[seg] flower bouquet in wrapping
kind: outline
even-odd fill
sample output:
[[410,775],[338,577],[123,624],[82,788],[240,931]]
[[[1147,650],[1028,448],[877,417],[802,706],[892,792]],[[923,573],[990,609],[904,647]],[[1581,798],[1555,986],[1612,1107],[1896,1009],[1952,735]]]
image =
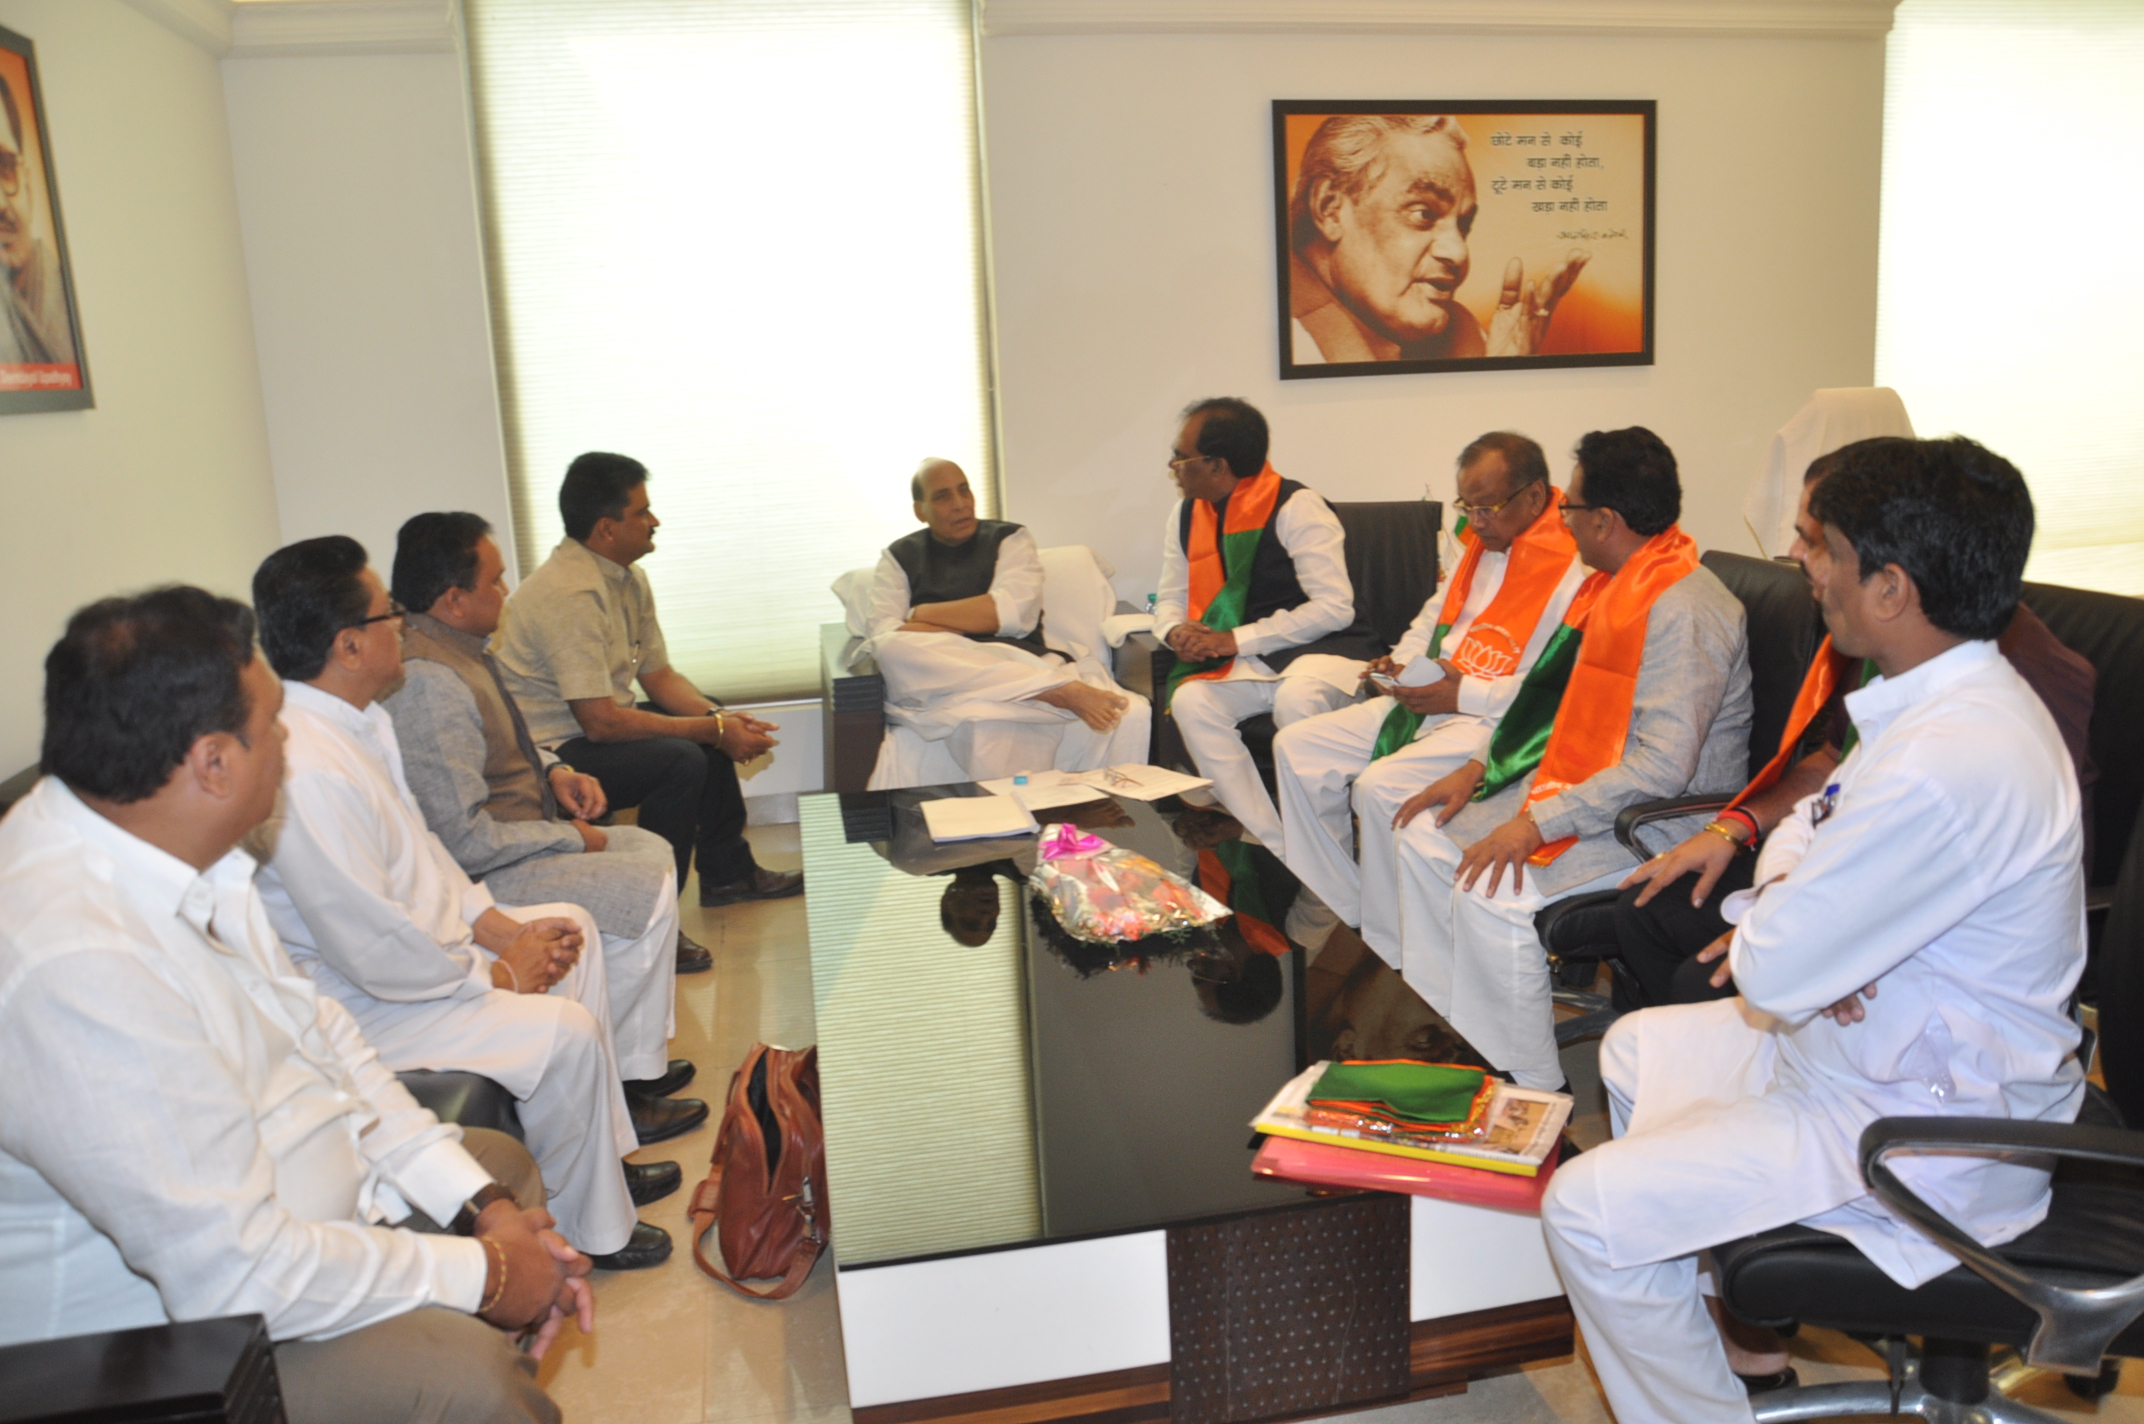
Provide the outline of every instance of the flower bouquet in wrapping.
[[1063,823],[1046,826],[1041,838],[1038,863],[1028,879],[1068,934],[1091,943],[1117,942],[1206,926],[1231,914],[1228,907],[1154,861]]

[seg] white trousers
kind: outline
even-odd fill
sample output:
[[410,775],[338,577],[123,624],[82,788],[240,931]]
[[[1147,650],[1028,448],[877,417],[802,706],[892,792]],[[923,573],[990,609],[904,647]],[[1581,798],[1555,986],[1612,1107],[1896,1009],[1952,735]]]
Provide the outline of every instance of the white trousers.
[[1261,713],[1270,713],[1279,728],[1346,706],[1353,695],[1315,676],[1186,680],[1176,689],[1170,710],[1200,775],[1214,782],[1214,794],[1251,836],[1277,853],[1283,845],[1281,818],[1236,727],[1239,722]]
[[1417,817],[1398,837],[1397,869],[1401,920],[1401,971],[1408,983],[1495,1067],[1508,1072],[1523,1086],[1554,1090],[1565,1080],[1554,1039],[1552,989],[1546,956],[1534,927],[1534,914],[1550,900],[1614,887],[1627,872],[1618,870],[1551,895],[1542,893],[1528,865],[1523,888],[1514,889],[1508,868],[1493,898],[1487,892],[1489,873],[1482,873],[1471,890],[1455,890],[1456,870],[1464,852],[1427,814]]
[[612,1035],[619,1071],[625,1081],[659,1078],[667,1069],[669,1040],[675,1035],[675,972],[679,914],[675,875],[664,875],[646,928],[637,936],[601,935],[600,946],[608,992]]
[[[1275,740],[1275,763],[1284,839],[1283,861],[1342,921],[1359,928],[1365,941],[1396,966],[1401,955],[1394,815],[1406,799],[1477,754],[1494,724],[1464,713],[1424,718],[1412,743],[1381,759],[1369,759],[1385,720],[1397,702],[1381,696],[1288,725]],[[1360,819],[1360,867],[1355,853],[1357,815]]]
[[[1616,1139],[1557,1168],[1541,1211],[1546,1239],[1617,1424],[1747,1424],[1753,1414],[1703,1300],[1697,1253],[1631,1261],[1631,1246],[1644,1258],[1646,1224],[1663,1220],[1698,1226],[1698,1239],[1714,1239],[1701,1223],[1717,1217],[1716,1244],[1746,1234],[1754,1206],[1775,1226],[1797,1219],[1797,1205],[1778,1186],[1798,1180],[1792,1161],[1740,1155],[1734,1121],[1751,1111],[1772,1117],[1763,1094],[1775,1062],[1763,1035],[1740,1024],[1738,1000],[1630,1014],[1612,1027],[1601,1046],[1600,1067]],[[1719,1102],[1716,1108],[1632,1123],[1643,1059],[1664,1054],[1672,1061],[1653,1066],[1656,1079],[1664,1070]],[[1778,1198],[1770,1213],[1757,1204]]]
[[[1070,662],[1041,658],[1020,648],[947,634],[893,633],[874,643],[874,655],[887,684],[889,728],[867,788],[881,790],[959,780],[988,780],[1039,770],[1086,771],[1117,764],[1146,762],[1150,749],[1151,709],[1145,699],[1118,686],[1093,658]],[[1126,697],[1129,704],[1116,728],[1099,732],[1074,715],[1033,699],[1039,694],[1075,680]]]
[[389,1071],[459,1070],[491,1077],[516,1098],[529,1152],[537,1160],[550,1196],[549,1208],[567,1239],[584,1251],[603,1255],[624,1246],[636,1221],[620,1160],[637,1147],[614,1050],[605,954],[587,951],[602,942],[593,918],[578,905],[559,903],[498,909],[519,922],[556,917],[575,920],[586,947],[572,971],[546,993],[523,995],[499,988],[476,998],[389,1004],[376,1000],[352,1007],[366,1038]]

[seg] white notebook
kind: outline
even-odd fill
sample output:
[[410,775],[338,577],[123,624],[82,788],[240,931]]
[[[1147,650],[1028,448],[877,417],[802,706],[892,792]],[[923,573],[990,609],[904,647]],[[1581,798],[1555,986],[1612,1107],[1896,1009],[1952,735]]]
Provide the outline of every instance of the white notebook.
[[933,842],[941,844],[969,840],[1031,834],[1038,830],[1038,824],[1026,808],[1012,798],[994,795],[981,797],[948,797],[920,803]]

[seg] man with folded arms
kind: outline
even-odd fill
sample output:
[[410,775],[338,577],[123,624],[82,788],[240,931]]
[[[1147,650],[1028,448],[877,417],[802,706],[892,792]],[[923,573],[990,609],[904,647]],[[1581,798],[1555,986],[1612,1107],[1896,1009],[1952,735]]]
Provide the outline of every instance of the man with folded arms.
[[1560,513],[1590,575],[1481,755],[1404,802],[1398,814],[1403,975],[1496,1068],[1528,1087],[1554,1090],[1564,1081],[1554,1037],[1548,966],[1534,926],[1534,914],[1551,899],[1615,886],[1632,863],[1612,833],[1617,812],[1635,802],[1707,791],[1732,791],[1745,781],[1752,702],[1743,606],[1699,560],[1694,542],[1677,527],[1681,490],[1673,452],[1649,429],[1633,428],[1584,435]]
[[[1780,824],[1803,797],[1822,788],[1854,740],[1845,708],[1844,695],[1876,672],[1871,663],[1843,658],[1828,636],[1812,659],[1775,756],[1715,820],[1677,846],[1645,863],[1627,877],[1613,917],[1618,956],[1614,1000],[1625,1011],[1651,1005],[1697,1002],[1735,994],[1724,965],[1717,965],[1729,927],[1720,910],[1729,896],[1752,885],[1753,865],[1743,854]],[[2098,774],[2089,753],[2089,731],[2097,681],[2093,664],[2062,644],[2022,600],[1997,642],[1997,648],[2048,707],[2069,751],[2084,799],[2083,864],[2092,863],[2091,788]],[[1838,458],[1835,451],[1810,463],[1800,492],[1797,526],[1807,521],[1810,494]],[[1797,537],[1791,548],[1797,560],[1806,559],[1811,549]]]
[[[680,935],[671,849],[660,837],[633,827],[598,828],[587,823],[606,809],[599,782],[538,752],[484,645],[506,596],[503,556],[479,515],[429,512],[406,521],[399,535],[391,594],[407,612],[403,644],[405,682],[382,703],[392,718],[406,781],[427,823],[465,872],[511,904],[566,901],[587,909],[599,927],[619,1040],[638,1043],[666,1042],[675,1032],[674,964],[683,965],[688,947],[700,968],[712,967],[709,952]],[[690,1082],[694,1066],[681,1059],[660,1064],[622,1061],[628,1094],[663,1096]],[[627,985],[639,985],[637,996],[627,1002]]]
[[1193,403],[1185,412],[1168,467],[1183,497],[1168,515],[1153,632],[1177,654],[1166,701],[1188,752],[1228,812],[1253,837],[1275,851],[1282,845],[1281,819],[1236,725],[1263,712],[1280,728],[1351,702],[1375,643],[1357,623],[1340,522],[1320,495],[1277,473],[1267,460],[1269,433],[1264,415],[1240,398],[1213,398]]
[[[1459,457],[1458,488],[1466,552],[1440,595],[1432,595],[1390,656],[1372,661],[1367,672],[1396,678],[1419,658],[1435,659],[1443,676],[1422,686],[1390,686],[1384,695],[1287,726],[1274,741],[1274,756],[1288,867],[1342,920],[1359,928],[1364,940],[1395,966],[1401,957],[1394,817],[1406,797],[1482,753],[1494,728],[1558,627],[1587,572],[1560,517],[1545,458],[1534,440],[1496,431],[1474,440]],[[1360,868],[1354,851],[1360,819]]]
[[[736,766],[771,749],[776,725],[716,706],[670,664],[647,574],[635,565],[653,550],[658,521],[649,503],[647,467],[627,456],[590,451],[570,464],[558,496],[566,537],[509,598],[493,648],[509,693],[521,707],[536,745],[600,781],[611,806],[639,808],[638,823],[671,843],[680,891],[697,853],[702,907],[801,894],[803,875],[760,868],[744,835],[746,812]],[[633,690],[636,681],[657,710],[638,707]]]
[[[1873,660],[1881,677],[1845,697],[1859,739],[1820,790],[1802,799],[1771,835],[1727,954],[1740,999],[1648,1009],[1618,1020],[1600,1054],[1617,1139],[1564,1164],[1543,1201],[1546,1235],[1610,1406],[1620,1420],[1748,1421],[1745,1376],[1785,1370],[1785,1351],[1748,1341],[1725,1348],[1701,1295],[1698,1253],[1723,1242],[1797,1221],[1845,1238],[1904,1290],[1954,1268],[1957,1258],[1871,1196],[1859,1170],[1857,1141],[1870,1122],[1899,1115],[2072,1121],[2084,1094],[2076,1025],[2064,1009],[2085,965],[2080,799],[2069,756],[2047,708],[1994,647],[2016,604],[2034,522],[2030,496],[2015,467],[1970,441],[1882,438],[1845,447],[1799,525],[1806,564],[1837,653]],[[2049,1204],[2049,1172],[2025,1160],[1934,1154],[1892,1159],[1904,1184],[1984,1245],[2009,1241],[2041,1221]]]
[[[262,828],[261,893],[274,927],[303,969],[348,1009],[390,1070],[465,1070],[491,1078],[512,1094],[561,1221],[604,1269],[657,1265],[671,1250],[667,1233],[636,1221],[635,1206],[674,1192],[682,1177],[676,1163],[621,1164],[637,1146],[688,1131],[707,1116],[702,1101],[624,1096],[620,1060],[647,1077],[664,1063],[661,1020],[642,1014],[617,1026],[637,1036],[615,1047],[606,955],[579,952],[600,933],[578,905],[503,906],[463,872],[426,824],[408,789],[391,717],[376,699],[402,676],[400,612],[352,538],[327,536],[287,546],[264,560],[253,581],[264,651],[284,682],[288,759],[280,812]],[[640,1004],[645,984],[620,982],[621,1002]],[[668,980],[667,956],[632,966]]]
[[[0,1345],[251,1312],[264,1316],[292,1424],[391,1419],[552,1424],[560,1414],[535,1382],[534,1362],[568,1314],[593,1327],[586,1260],[552,1229],[534,1162],[509,1136],[441,1125],[381,1065],[347,1012],[296,970],[279,945],[254,886],[255,861],[237,845],[273,808],[283,765],[279,683],[253,649],[253,619],[241,603],[177,586],[80,610],[46,660],[43,779],[0,825],[0,1068],[11,1093],[0,1141]],[[508,1334],[534,1328],[531,1355],[517,1353]]]
[[[1152,713],[1145,700],[1120,688],[1091,656],[1080,660],[1045,640],[1042,609],[1043,569],[1033,535],[1019,524],[976,518],[974,495],[959,465],[934,457],[924,460],[910,480],[915,515],[927,526],[896,541],[882,553],[870,594],[869,647],[886,682],[888,719],[928,740],[943,741],[973,781],[1042,769],[1081,771],[1147,759]],[[908,784],[899,767],[887,764],[896,743],[888,741],[869,784],[876,790]]]

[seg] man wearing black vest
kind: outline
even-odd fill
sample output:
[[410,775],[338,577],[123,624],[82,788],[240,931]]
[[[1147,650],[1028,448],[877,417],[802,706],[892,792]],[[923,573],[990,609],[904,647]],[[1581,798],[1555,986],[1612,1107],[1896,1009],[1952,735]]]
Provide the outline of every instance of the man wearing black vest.
[[1168,516],[1153,632],[1178,654],[1167,703],[1190,754],[1226,808],[1250,835],[1277,852],[1282,845],[1280,816],[1235,726],[1248,717],[1269,712],[1280,727],[1351,703],[1368,659],[1382,651],[1356,620],[1341,525],[1327,503],[1313,491],[1279,476],[1267,462],[1269,431],[1263,414],[1239,398],[1211,398],[1188,406],[1168,467],[1184,497]]
[[[942,742],[969,779],[984,780],[1044,769],[1085,770],[1147,759],[1151,712],[1145,700],[1118,687],[1099,662],[1046,641],[1042,615],[1043,570],[1033,536],[1020,524],[976,518],[974,496],[962,469],[949,460],[924,460],[909,483],[915,514],[927,526],[896,541],[883,552],[873,578],[868,623],[871,650],[886,681],[888,719],[929,742]],[[889,736],[870,783],[873,790],[937,781]]]

